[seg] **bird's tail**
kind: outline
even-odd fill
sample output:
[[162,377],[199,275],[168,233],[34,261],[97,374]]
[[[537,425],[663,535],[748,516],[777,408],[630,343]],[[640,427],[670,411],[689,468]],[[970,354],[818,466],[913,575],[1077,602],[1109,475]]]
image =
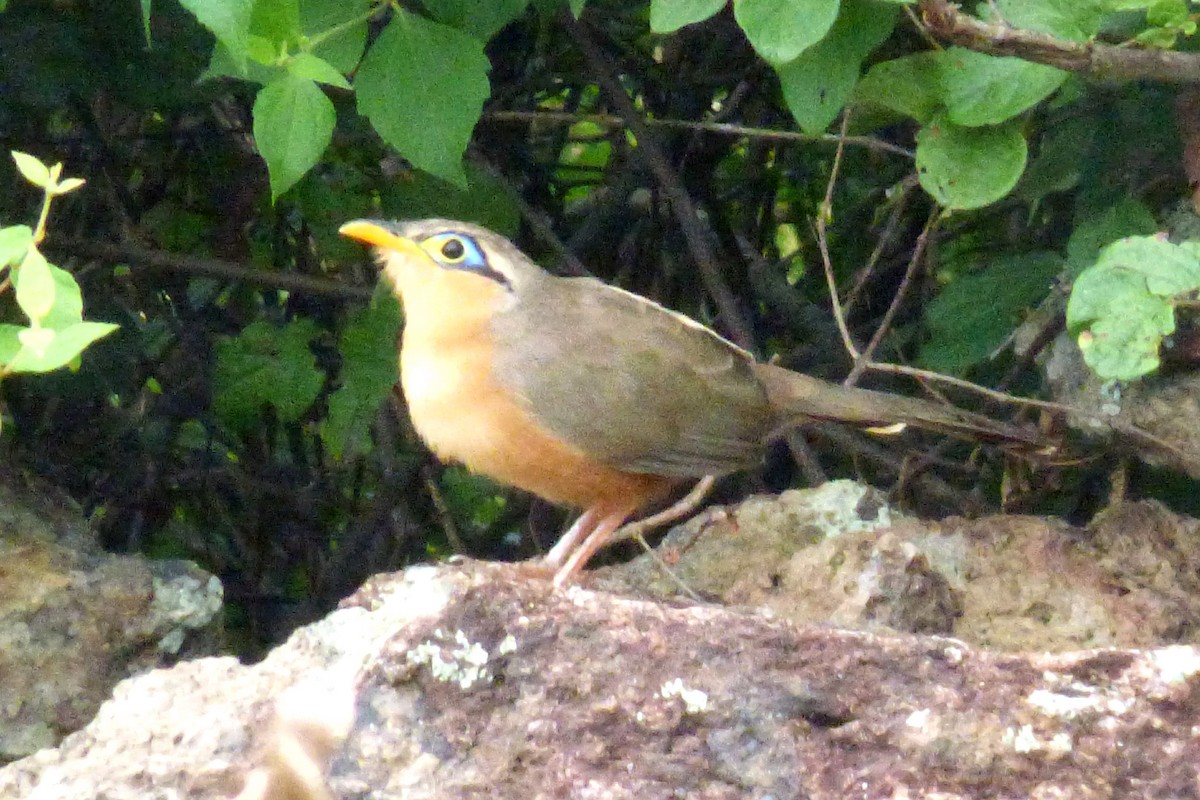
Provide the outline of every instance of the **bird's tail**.
[[988,418],[950,406],[937,404],[915,398],[834,384],[769,364],[756,364],[755,369],[779,418],[782,428],[809,420],[831,421],[865,427],[885,427],[899,423],[937,432],[996,443],[1012,443],[1038,448],[1046,444],[1036,431],[994,421]]

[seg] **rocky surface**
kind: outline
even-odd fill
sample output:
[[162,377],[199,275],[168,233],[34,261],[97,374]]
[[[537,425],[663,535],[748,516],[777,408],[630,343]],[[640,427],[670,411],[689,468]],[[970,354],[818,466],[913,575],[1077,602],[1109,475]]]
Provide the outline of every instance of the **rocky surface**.
[[216,579],[185,561],[157,561],[103,553],[90,536],[79,509],[59,491],[33,484],[7,471],[0,471],[0,763],[55,745],[66,734],[87,724],[120,679],[189,656],[215,652],[220,639],[221,586]]
[[259,665],[245,666],[230,658],[203,658],[125,680],[90,725],[51,748],[0,769],[0,798],[230,798],[257,800],[352,798],[901,798],[1200,798],[1200,652],[1193,646],[1200,621],[1200,524],[1149,502],[1116,506],[1085,529],[1025,516],[920,523],[896,513],[873,491],[848,482],[707,511],[669,535],[655,557],[585,574],[582,587],[554,591],[544,571],[524,565],[457,564],[376,577],[325,620],[300,630]]
[[[1017,655],[978,650],[955,639],[798,626],[768,613],[695,605],[677,607],[577,588],[556,592],[547,580],[519,566],[465,564],[377,577],[327,619],[301,630],[257,666],[240,666],[231,659],[202,659],[124,681],[91,725],[52,749],[0,769],[0,796],[19,798],[174,798],[261,797],[548,798],[655,798],[1040,797],[1200,797],[1200,652],[1190,646]],[[275,710],[280,697],[290,698],[291,714]]]
[[664,599],[680,596],[682,583],[702,597],[725,604],[768,609],[779,617],[803,624],[827,623],[862,630],[891,630],[952,635],[976,646],[1008,651],[1059,651],[1109,646],[1140,647],[1196,641],[1200,632],[1200,521],[1176,515],[1154,501],[1128,503],[1108,510],[1085,529],[1041,517],[1001,515],[968,520],[917,521],[896,513],[872,488],[837,480],[814,490],[786,492],[777,498],[754,497],[736,506],[710,509],[672,531],[657,551],[673,575],[664,570],[658,557],[646,555],[626,565],[600,571],[595,584],[614,592]]

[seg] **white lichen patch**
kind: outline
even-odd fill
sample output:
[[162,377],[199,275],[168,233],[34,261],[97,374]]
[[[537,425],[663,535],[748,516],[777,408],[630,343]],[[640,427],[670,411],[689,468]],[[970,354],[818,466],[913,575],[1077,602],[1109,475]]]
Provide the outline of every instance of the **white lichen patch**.
[[[477,642],[471,642],[463,631],[457,630],[453,637],[453,646],[434,640],[426,640],[410,650],[407,655],[408,663],[418,666],[427,666],[434,678],[440,681],[457,683],[465,691],[479,682],[491,682],[495,675],[486,667],[490,659],[487,649]],[[439,628],[433,632],[437,639],[444,640],[449,637]],[[515,639],[511,645],[515,650]]]
[[1184,645],[1175,645],[1153,650],[1148,654],[1151,661],[1158,671],[1160,679],[1165,683],[1169,685],[1182,683],[1200,671],[1200,654],[1195,647]]
[[1073,679],[1069,676],[1051,671],[1043,671],[1043,682],[1052,688],[1038,689],[1031,692],[1026,699],[1027,704],[1045,716],[1068,720],[1086,716],[1096,717],[1101,716],[1112,717],[1124,715],[1133,705],[1133,699],[1122,695],[1120,688],[1115,686],[1099,687]]
[[859,506],[870,487],[849,480],[835,480],[822,484],[819,488],[803,491],[806,496],[805,504],[812,515],[823,520],[825,537],[830,537],[848,533],[874,530],[890,526],[893,521],[890,507],[881,504],[876,510],[876,519],[865,519],[859,515]]
[[1070,735],[1065,732],[1060,732],[1053,735],[1047,743],[1046,749],[1053,754],[1062,755],[1069,753],[1073,750],[1073,741]]
[[1011,747],[1018,753],[1026,753],[1043,752],[1058,756],[1071,752],[1073,748],[1073,741],[1068,733],[1064,732],[1055,733],[1048,739],[1041,739],[1035,734],[1032,725],[1026,724],[1017,729],[1010,727],[1006,729],[1003,739],[1005,745]]
[[1066,719],[1073,719],[1087,713],[1100,713],[1106,710],[1105,698],[1095,691],[1082,694],[1062,694],[1043,689],[1036,689],[1026,699],[1026,703],[1045,715]]
[[508,634],[499,644],[497,650],[497,655],[507,655],[516,651],[517,645],[515,637],[512,634]]
[[687,688],[679,677],[665,683],[660,689],[660,695],[666,699],[677,697],[684,702],[686,714],[697,714],[708,710],[708,697],[706,693],[700,690]]
[[910,728],[917,729],[924,729],[929,723],[932,713],[931,709],[922,709],[913,712],[906,718],[905,725]]

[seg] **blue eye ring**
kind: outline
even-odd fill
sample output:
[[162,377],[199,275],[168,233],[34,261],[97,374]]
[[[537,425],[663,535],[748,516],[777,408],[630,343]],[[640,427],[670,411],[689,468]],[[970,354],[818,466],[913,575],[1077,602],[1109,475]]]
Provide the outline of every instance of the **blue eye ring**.
[[511,287],[511,282],[508,276],[490,266],[477,241],[470,235],[446,231],[435,234],[419,242],[419,246],[436,262],[446,269],[470,272],[492,280],[506,287]]
[[455,269],[470,269],[479,266],[484,260],[477,246],[470,237],[452,232],[445,232],[431,236],[419,244],[432,258],[445,267]]

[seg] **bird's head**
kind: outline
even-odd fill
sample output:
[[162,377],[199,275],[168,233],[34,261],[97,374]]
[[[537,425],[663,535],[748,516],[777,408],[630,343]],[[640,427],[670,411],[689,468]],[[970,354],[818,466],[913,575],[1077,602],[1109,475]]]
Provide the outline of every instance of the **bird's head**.
[[442,219],[430,219],[411,221],[389,221],[360,219],[343,224],[338,231],[343,235],[372,245],[383,272],[402,299],[410,316],[414,305],[426,302],[448,302],[451,297],[463,302],[479,301],[500,302],[520,291],[522,287],[546,274],[507,239],[484,228],[469,223]]

